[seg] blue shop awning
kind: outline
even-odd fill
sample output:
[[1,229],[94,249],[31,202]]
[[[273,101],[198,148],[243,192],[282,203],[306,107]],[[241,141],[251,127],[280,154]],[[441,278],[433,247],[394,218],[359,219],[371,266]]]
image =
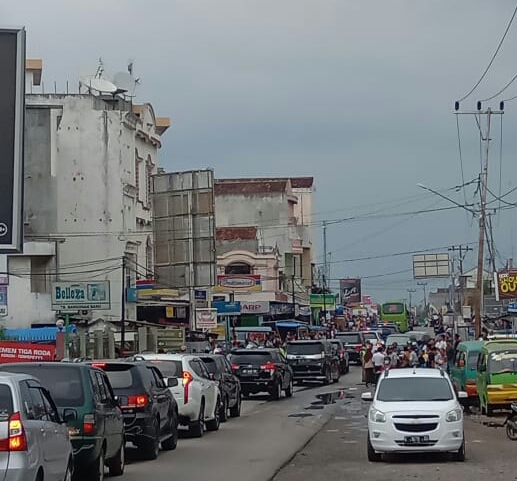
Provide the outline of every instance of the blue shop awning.
[[[43,327],[41,328],[17,329],[6,329],[4,332],[6,338],[21,341],[37,342],[46,341],[52,342],[56,340],[57,334],[61,329],[57,327]],[[76,332],[76,325],[70,325],[67,332],[72,333]]]

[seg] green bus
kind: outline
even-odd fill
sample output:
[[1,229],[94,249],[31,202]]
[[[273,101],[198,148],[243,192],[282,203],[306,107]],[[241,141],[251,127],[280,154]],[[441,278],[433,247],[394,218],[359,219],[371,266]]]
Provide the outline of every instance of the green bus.
[[388,322],[397,324],[399,328],[400,332],[405,332],[409,331],[409,312],[405,303],[398,301],[389,301],[381,305],[381,310],[380,314],[381,322]]

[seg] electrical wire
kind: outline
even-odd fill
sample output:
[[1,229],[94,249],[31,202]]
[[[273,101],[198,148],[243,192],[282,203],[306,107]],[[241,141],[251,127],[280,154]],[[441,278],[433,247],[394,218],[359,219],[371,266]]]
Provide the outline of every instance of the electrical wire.
[[470,91],[461,98],[460,98],[458,102],[461,102],[470,96],[477,88],[481,83],[486,76],[491,67],[495,60],[501,48],[510,29],[515,17],[517,14],[517,4],[509,21],[502,37],[499,42],[499,43],[486,68],[479,79],[475,84]]
[[517,79],[517,74],[512,77],[512,78],[504,87],[495,94],[485,99],[481,100],[481,102],[484,102],[492,100],[508,89]]

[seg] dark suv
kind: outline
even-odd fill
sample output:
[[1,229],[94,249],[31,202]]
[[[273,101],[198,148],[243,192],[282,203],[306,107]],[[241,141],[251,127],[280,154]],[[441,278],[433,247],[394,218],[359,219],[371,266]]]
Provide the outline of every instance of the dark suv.
[[347,374],[349,371],[349,355],[346,350],[344,342],[340,338],[335,338],[330,340],[331,343],[334,349],[339,361],[340,373],[343,374]]
[[239,378],[233,373],[230,364],[224,355],[216,354],[211,355],[201,355],[199,356],[206,366],[211,378],[217,381],[221,395],[220,421],[225,422],[228,418],[228,413],[230,417],[239,417],[241,409],[241,386]]
[[350,362],[354,362],[359,365],[363,364],[362,363],[361,355],[360,354],[362,349],[366,342],[363,332],[351,331],[353,332],[338,332],[335,336],[345,344],[345,348],[348,353]]
[[[178,437],[178,410],[176,402],[166,384],[161,373],[152,363],[144,361],[93,361],[92,365],[105,371],[110,381],[124,416],[126,439],[136,445],[142,452],[145,459],[154,459],[158,458],[160,442],[163,450],[172,450],[176,448]],[[176,378],[170,378],[171,383],[178,382]]]
[[240,379],[242,392],[243,396],[247,397],[251,394],[262,392],[268,392],[273,400],[278,400],[281,396],[281,392],[284,391],[287,397],[291,397],[293,393],[293,372],[286,359],[278,349],[236,349],[231,351],[230,356],[231,367],[235,375]]
[[74,456],[74,471],[89,480],[96,481],[103,479],[104,466],[107,465],[112,476],[123,475],[125,462],[124,421],[107,376],[103,371],[83,363],[59,363],[51,362],[43,363],[32,362],[28,363],[0,364],[0,370],[11,372],[28,374],[39,379],[42,385],[49,390],[62,418],[66,419]]
[[326,340],[301,340],[287,343],[286,351],[288,363],[293,369],[295,381],[320,381],[326,384],[339,381],[340,376],[339,359],[330,342]]

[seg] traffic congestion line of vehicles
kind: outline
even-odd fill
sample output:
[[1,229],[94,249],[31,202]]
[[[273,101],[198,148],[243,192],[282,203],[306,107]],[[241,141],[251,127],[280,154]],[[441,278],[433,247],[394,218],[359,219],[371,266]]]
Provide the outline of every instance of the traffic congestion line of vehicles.
[[339,340],[308,340],[287,343],[286,353],[279,349],[269,348],[235,349],[228,354],[141,354],[129,358],[72,362],[33,362],[0,364],[0,473],[5,473],[3,481],[70,481],[74,478],[95,481],[103,481],[106,468],[111,476],[122,476],[125,470],[127,442],[133,444],[142,460],[155,460],[161,452],[177,449],[179,429],[186,428],[191,437],[202,437],[206,431],[217,431],[222,423],[241,415],[242,400],[262,391],[272,400],[293,396],[295,383],[315,381],[325,384],[335,382],[349,370],[349,360],[344,344]]

